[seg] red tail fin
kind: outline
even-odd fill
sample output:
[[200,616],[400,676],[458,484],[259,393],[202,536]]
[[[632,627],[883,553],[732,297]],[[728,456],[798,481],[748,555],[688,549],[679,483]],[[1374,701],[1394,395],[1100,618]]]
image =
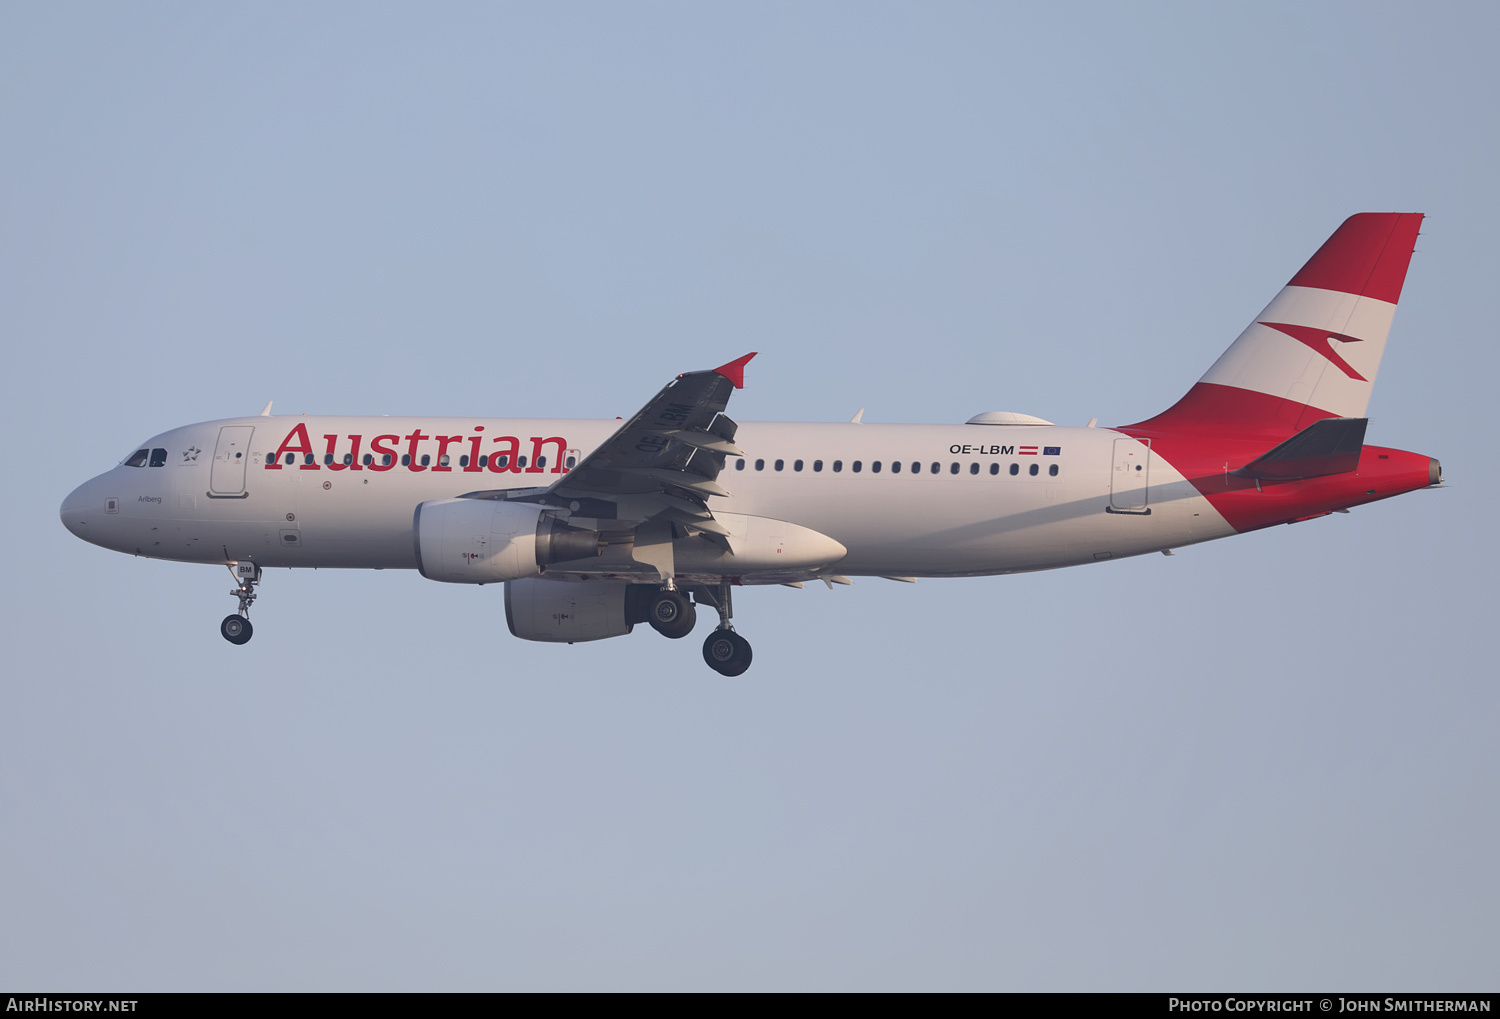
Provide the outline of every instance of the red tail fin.
[[1423,217],[1419,214],[1362,213],[1346,220],[1188,393],[1167,411],[1128,428],[1145,434],[1223,432],[1282,439],[1325,417],[1363,418]]

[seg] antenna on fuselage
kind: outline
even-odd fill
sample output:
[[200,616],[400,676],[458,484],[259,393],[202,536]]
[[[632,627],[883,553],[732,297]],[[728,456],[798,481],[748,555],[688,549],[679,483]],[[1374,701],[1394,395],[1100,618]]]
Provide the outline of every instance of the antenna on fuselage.
[[264,416],[269,417],[273,401],[268,401],[268,402],[258,416]]
[[850,423],[854,423],[856,424],[861,423],[862,416],[865,408],[860,408],[850,420]]

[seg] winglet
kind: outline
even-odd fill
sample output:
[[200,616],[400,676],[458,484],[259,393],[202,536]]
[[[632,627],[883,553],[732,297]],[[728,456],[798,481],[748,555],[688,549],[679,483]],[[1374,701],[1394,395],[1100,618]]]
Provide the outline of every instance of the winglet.
[[743,379],[745,364],[756,356],[758,352],[752,352],[713,370],[717,373],[730,380],[736,389],[745,388]]

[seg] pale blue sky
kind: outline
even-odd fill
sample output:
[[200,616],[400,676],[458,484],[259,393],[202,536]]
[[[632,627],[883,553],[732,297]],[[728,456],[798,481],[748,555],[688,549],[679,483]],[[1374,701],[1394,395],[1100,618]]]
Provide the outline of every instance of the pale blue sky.
[[[1500,949],[1494,624],[1493,286],[1499,218],[1495,8],[1474,4],[1035,5],[955,4],[48,4],[0,6],[0,404],[11,451],[1,512],[12,545],[0,601],[6,665],[0,696],[0,986],[46,989],[1126,989],[1493,988]],[[573,648],[510,638],[497,589],[455,589],[403,573],[272,572],[255,607],[255,641],[234,649],[216,631],[232,604],[224,570],[133,559],[78,542],[57,521],[62,496],[157,431],[275,405],[288,412],[605,416],[630,413],[674,374],[761,350],[730,410],[740,419],[960,421],[989,408],[1107,424],[1143,419],[1179,396],[1347,214],[1366,210],[1428,213],[1371,409],[1370,441],[1441,457],[1452,485],[1304,524],[1152,557],[1036,576],[746,592],[735,605],[756,664],[740,681],[709,673],[697,645],[649,633]]]

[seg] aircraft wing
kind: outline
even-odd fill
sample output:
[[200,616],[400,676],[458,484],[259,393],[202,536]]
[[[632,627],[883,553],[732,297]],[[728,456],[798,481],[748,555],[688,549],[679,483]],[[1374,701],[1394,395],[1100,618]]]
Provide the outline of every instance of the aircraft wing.
[[733,389],[743,387],[743,367],[756,353],[750,353],[717,369],[680,374],[604,442],[546,491],[550,503],[602,498],[611,501],[630,496],[662,497],[662,508],[685,501],[702,508],[708,497],[729,494],[716,482],[727,457],[744,455],[733,442],[737,426],[724,412]]

